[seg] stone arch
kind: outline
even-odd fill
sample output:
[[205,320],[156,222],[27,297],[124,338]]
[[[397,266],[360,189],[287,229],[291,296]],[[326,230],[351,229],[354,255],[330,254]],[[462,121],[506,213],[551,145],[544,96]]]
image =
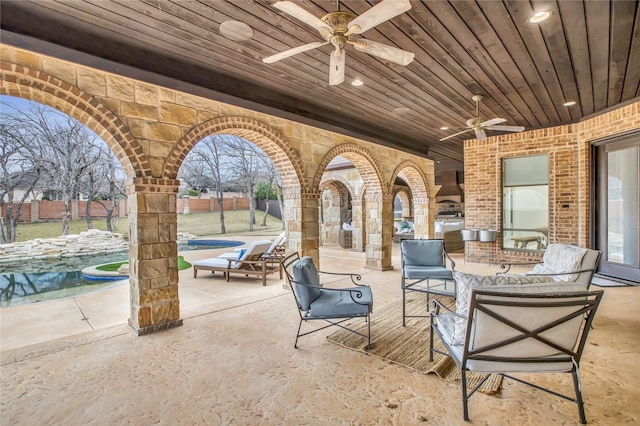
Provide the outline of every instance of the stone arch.
[[[353,189],[347,180],[341,177],[323,180],[319,189],[321,196],[320,196],[318,208],[320,209],[320,244],[333,243],[337,244],[341,242],[339,238],[341,231],[342,223],[347,220],[346,216],[351,214],[351,201],[353,197]],[[324,191],[329,191],[331,195],[328,201]]]
[[390,184],[392,186],[398,176],[408,184],[411,191],[412,199],[411,201],[414,220],[414,234],[415,238],[429,238],[430,230],[429,188],[426,176],[419,166],[413,161],[408,160],[399,164],[395,169],[391,177]]
[[240,137],[254,143],[264,151],[274,163],[282,179],[283,187],[288,188],[299,188],[299,192],[306,192],[306,182],[303,171],[302,162],[298,155],[284,139],[278,131],[259,121],[251,118],[238,116],[231,116],[211,119],[194,127],[180,139],[165,161],[164,170],[165,175],[172,179],[176,178],[180,166],[193,147],[206,136],[218,134],[228,134]]
[[341,183],[348,191],[353,201],[356,196],[355,191],[353,187],[349,181],[342,176],[335,176],[328,179],[322,179],[320,183],[319,190],[321,194],[328,186],[333,184],[336,181]]
[[[353,249],[366,252],[366,267],[382,270],[391,268],[391,254],[392,234],[386,223],[392,221],[392,213],[391,204],[387,200],[389,193],[388,186],[383,183],[381,170],[375,159],[368,150],[355,144],[341,144],[328,151],[318,165],[311,188],[319,188],[323,176],[329,163],[337,156],[343,157],[351,162],[358,172],[362,181],[362,187],[360,194],[364,194],[357,206],[354,202],[352,214],[353,222]],[[352,200],[360,200],[357,196]]]
[[349,160],[357,169],[363,181],[363,188],[367,188],[367,193],[379,193],[383,197],[388,194],[387,188],[383,184],[382,174],[379,167],[370,152],[366,149],[354,144],[341,144],[328,151],[318,165],[311,188],[319,188],[322,177],[327,166],[335,157],[340,156]]
[[396,185],[392,192],[392,198],[395,203],[395,198],[396,196],[400,198],[401,203],[403,207],[403,217],[408,216],[413,216],[413,202],[411,192],[409,188],[405,187],[400,187]]
[[84,92],[77,87],[44,72],[19,65],[4,62],[0,64],[2,83],[0,93],[38,102],[58,110],[81,122],[97,134],[100,138],[104,140],[119,160],[128,177],[151,178],[151,168],[140,144],[122,120],[97,98]]

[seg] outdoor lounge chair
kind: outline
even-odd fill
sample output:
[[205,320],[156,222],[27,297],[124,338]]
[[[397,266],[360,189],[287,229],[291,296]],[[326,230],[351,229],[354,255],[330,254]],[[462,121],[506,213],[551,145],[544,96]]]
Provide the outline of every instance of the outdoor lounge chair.
[[572,284],[579,285],[586,289],[589,288],[601,256],[601,251],[579,247],[574,245],[559,243],[553,243],[548,245],[543,256],[542,262],[524,263],[507,263],[500,265],[505,271],[499,274],[507,274],[512,266],[520,266],[533,265],[533,270],[523,274],[533,276],[547,276],[551,277],[556,281],[565,281]]
[[[283,232],[274,239],[271,244],[268,248],[263,255],[264,258],[271,258],[275,259],[280,258],[284,258],[285,249],[286,245],[286,234]],[[218,256],[220,258],[235,260],[238,260],[239,256],[245,252],[247,248],[237,248],[232,252],[226,252]]]
[[[332,326],[336,326],[367,339],[367,349],[371,348],[370,315],[372,311],[373,299],[371,287],[357,283],[361,278],[359,274],[325,272],[317,270],[311,257],[306,256],[301,258],[297,252],[285,258],[282,263],[298,309],[300,320],[294,345],[297,349],[298,338]],[[356,287],[348,288],[325,288],[320,284],[319,273],[341,276],[349,276]],[[368,331],[366,335],[344,325],[345,322],[354,318],[364,318],[367,323]],[[323,321],[329,324],[307,332],[301,333],[302,322]]]
[[[464,420],[468,421],[468,400],[491,374],[497,374],[576,403],[581,423],[586,423],[579,373],[579,365],[593,319],[604,292],[600,291],[588,291],[579,285],[555,283],[494,286],[471,290],[467,316],[452,312],[438,301],[433,301],[436,306],[431,313],[430,361],[433,361],[433,352],[449,355],[460,369]],[[572,373],[575,394],[573,398],[507,374],[512,373],[539,374],[541,373]],[[468,392],[466,376],[467,371],[487,374],[475,388]],[[438,335],[447,352],[434,349],[434,334]],[[456,331],[456,325],[462,317],[464,326]]]
[[220,257],[205,259],[193,262],[194,276],[196,279],[198,270],[208,270],[214,273],[217,271],[223,272],[228,283],[231,274],[244,274],[245,276],[254,275],[261,277],[263,286],[266,286],[266,276],[273,273],[278,269],[280,272],[280,279],[282,279],[282,269],[279,263],[277,267],[268,259],[263,259],[264,254],[273,241],[265,240],[267,241],[260,241],[252,242],[237,260],[220,258]]
[[[403,315],[403,326],[406,326],[406,317],[425,317],[429,315],[406,315],[406,292],[421,292],[427,294],[427,308],[428,308],[430,294],[450,296],[455,298],[456,290],[453,274],[455,263],[444,250],[444,240],[437,239],[431,240],[402,240],[401,245],[401,263],[402,271],[401,276]],[[451,269],[446,268],[446,259],[450,259]],[[435,284],[431,285],[431,280],[436,280]]]

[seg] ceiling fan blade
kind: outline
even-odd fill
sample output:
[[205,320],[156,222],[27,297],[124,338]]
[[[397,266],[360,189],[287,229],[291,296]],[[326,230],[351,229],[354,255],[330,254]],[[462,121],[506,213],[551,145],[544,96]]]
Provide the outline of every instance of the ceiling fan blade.
[[409,52],[398,48],[380,43],[369,40],[361,39],[350,43],[353,44],[356,50],[393,62],[400,65],[405,66],[411,63],[415,57],[414,53]]
[[277,1],[272,6],[284,12],[305,23],[321,32],[325,31],[332,32],[332,28],[326,23],[291,1]]
[[439,140],[439,141],[443,141],[454,137],[459,135],[470,131],[474,129],[466,129],[466,130],[453,134]]
[[330,64],[329,85],[337,85],[341,84],[344,80],[345,76],[345,67],[346,55],[344,49],[336,49],[331,53],[330,58]]
[[384,0],[351,21],[348,25],[348,30],[345,34],[345,36],[353,34],[360,34],[377,25],[411,9],[411,4],[409,0]]
[[524,131],[525,127],[523,126],[502,126],[499,125],[495,126],[487,126],[486,129],[493,130],[501,131],[520,132]]
[[488,137],[487,136],[485,132],[483,129],[475,129],[475,131],[476,139],[480,140],[484,140]]
[[308,44],[296,47],[273,55],[268,57],[263,58],[263,63],[273,63],[277,61],[281,60],[294,55],[300,53],[320,47],[324,45],[328,44],[328,42],[314,42]]
[[480,123],[480,126],[484,127],[489,126],[505,122],[508,120],[501,118],[494,118]]

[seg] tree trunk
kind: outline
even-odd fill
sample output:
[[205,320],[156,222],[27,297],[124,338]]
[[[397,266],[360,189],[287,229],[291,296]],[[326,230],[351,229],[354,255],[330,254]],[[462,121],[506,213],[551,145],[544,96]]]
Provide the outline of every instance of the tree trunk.
[[274,184],[277,198],[278,204],[280,208],[280,212],[282,225],[282,230],[285,230],[285,221],[284,210],[284,206],[280,191],[278,186]]
[[249,186],[249,215],[250,213],[249,222],[249,230],[250,232],[254,230],[255,216],[255,202],[254,195],[253,186]]
[[270,201],[268,198],[265,200],[266,206],[265,204],[265,209],[261,226],[264,227],[268,226],[267,225],[267,218],[269,210],[270,205]]
[[224,219],[223,192],[220,188],[217,191],[217,197],[220,210],[220,221],[221,233],[224,234],[226,233],[226,228]]
[[93,229],[92,225],[91,208],[92,199],[89,197],[86,204],[85,215],[86,215],[87,229]]

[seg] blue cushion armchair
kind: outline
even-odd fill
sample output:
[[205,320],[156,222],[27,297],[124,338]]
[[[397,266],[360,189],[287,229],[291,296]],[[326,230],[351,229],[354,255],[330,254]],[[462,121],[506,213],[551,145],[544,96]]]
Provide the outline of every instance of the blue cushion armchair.
[[[297,349],[298,338],[335,325],[367,339],[367,349],[370,349],[371,340],[370,335],[370,315],[372,311],[373,299],[371,287],[357,283],[361,278],[359,274],[325,272],[317,270],[311,257],[300,257],[297,252],[285,258],[282,263],[297,306],[300,317],[300,321],[294,345]],[[356,286],[348,288],[327,288],[320,285],[319,274],[325,274],[349,276]],[[367,323],[367,335],[348,327],[345,322],[354,318],[364,318]],[[329,324],[301,334],[302,322],[321,321]]]

